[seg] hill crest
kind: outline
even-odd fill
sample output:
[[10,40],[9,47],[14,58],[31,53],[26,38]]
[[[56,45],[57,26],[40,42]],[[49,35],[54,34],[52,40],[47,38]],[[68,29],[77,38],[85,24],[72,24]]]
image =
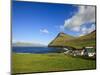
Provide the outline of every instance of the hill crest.
[[55,39],[50,42],[48,46],[51,47],[68,47],[81,48],[85,46],[94,46],[96,41],[96,31],[94,31],[86,35],[78,37],[74,37],[66,34],[62,32],[58,33],[58,34]]

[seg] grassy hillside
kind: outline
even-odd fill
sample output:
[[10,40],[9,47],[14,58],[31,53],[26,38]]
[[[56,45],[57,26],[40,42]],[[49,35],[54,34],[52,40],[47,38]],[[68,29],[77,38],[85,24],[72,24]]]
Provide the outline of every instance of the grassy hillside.
[[58,35],[48,46],[68,46],[76,48],[81,48],[85,46],[95,46],[96,38],[96,31],[95,31],[91,32],[91,33],[84,36],[79,37],[75,38],[65,34],[63,34],[63,36]]
[[83,70],[88,69],[95,69],[96,67],[95,62],[96,64],[95,60],[88,59],[87,61],[87,59],[83,59],[78,57],[73,57],[66,55],[65,55],[61,53],[56,53],[40,54],[19,54],[13,53],[12,56],[12,73],[29,73],[40,72],[55,71],[71,70],[78,70],[85,69]]
[[58,34],[56,38],[52,41],[50,43],[48,46],[64,46],[65,41],[71,40],[75,38],[71,36],[61,32],[61,33]]

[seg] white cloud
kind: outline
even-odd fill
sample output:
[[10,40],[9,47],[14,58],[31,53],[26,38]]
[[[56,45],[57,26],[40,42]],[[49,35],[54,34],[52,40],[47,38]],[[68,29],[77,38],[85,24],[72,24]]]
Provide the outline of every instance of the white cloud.
[[[67,28],[68,28],[73,31],[80,31],[81,29],[81,25],[88,23],[95,23],[95,7],[93,6],[81,6],[77,7],[79,8],[78,12],[76,14],[70,18],[66,20],[65,19],[64,27]],[[85,31],[84,27],[83,30],[84,31]]]
[[73,31],[75,31],[79,32],[81,28],[79,27],[81,26],[77,26],[70,29]]
[[86,28],[86,27],[81,28],[81,34],[78,36],[82,36],[90,33],[95,30],[95,24],[92,24],[90,28]]
[[40,29],[40,32],[48,34],[50,32],[46,29]]

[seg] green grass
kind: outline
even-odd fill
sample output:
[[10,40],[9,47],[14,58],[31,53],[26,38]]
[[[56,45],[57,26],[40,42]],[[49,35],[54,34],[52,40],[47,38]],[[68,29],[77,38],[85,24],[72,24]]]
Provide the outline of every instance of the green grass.
[[13,53],[12,56],[12,73],[20,73],[35,72],[40,72],[55,71],[69,70],[73,70],[86,69],[94,69],[96,68],[95,63],[96,63],[95,60],[84,59],[76,57],[72,57],[67,55],[65,55],[61,53],[57,53],[41,54],[19,54]]

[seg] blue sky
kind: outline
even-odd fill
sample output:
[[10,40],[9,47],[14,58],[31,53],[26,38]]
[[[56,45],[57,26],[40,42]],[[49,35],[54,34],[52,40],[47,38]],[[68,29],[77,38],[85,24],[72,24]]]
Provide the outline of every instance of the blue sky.
[[[39,43],[47,45],[48,43],[56,37],[58,33],[63,31],[65,33],[74,36],[79,36],[87,34],[95,30],[95,15],[92,14],[95,14],[95,8],[90,6],[87,6],[87,7],[68,4],[57,4],[43,3],[33,2],[29,2],[13,1],[12,6],[12,32],[13,42],[21,42],[19,41],[28,42]],[[92,17],[88,16],[87,17],[88,13],[91,13],[88,15],[93,15]],[[86,17],[84,20],[84,14]],[[90,9],[90,11],[87,10]],[[85,10],[85,13],[84,12]]]

